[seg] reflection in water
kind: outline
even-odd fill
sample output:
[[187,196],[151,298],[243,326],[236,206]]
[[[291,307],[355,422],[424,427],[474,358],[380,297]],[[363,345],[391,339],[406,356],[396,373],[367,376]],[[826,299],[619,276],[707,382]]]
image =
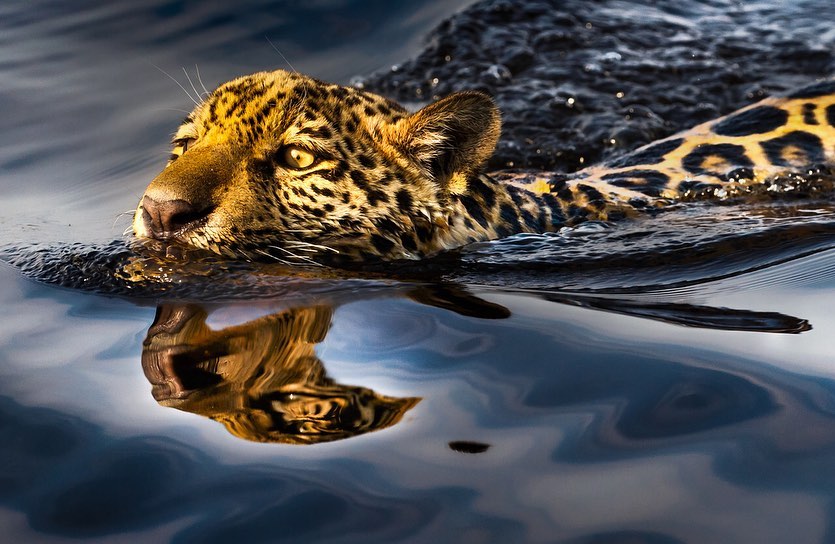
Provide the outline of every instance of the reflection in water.
[[338,384],[328,377],[322,362],[315,353],[314,346],[324,339],[331,323],[332,309],[323,305],[287,310],[215,332],[206,325],[207,311],[198,305],[161,305],[144,343],[142,358],[143,371],[152,385],[152,394],[160,404],[205,416],[222,423],[234,435],[251,441],[308,444],[337,440],[385,428],[397,423],[420,399],[388,397],[363,387]]
[[454,451],[462,453],[472,454],[485,453],[490,447],[490,445],[484,443],[468,441],[453,441],[448,443],[449,448]]
[[811,330],[812,326],[807,320],[776,312],[765,312],[688,304],[684,303],[647,300],[632,300],[624,298],[590,296],[575,294],[546,294],[540,296],[545,300],[565,304],[601,310],[613,313],[645,318],[683,326],[717,330],[797,334]]
[[[333,307],[321,305],[289,309],[217,331],[206,325],[208,311],[196,304],[167,304],[160,306],[144,343],[142,366],[156,400],[161,404],[221,421],[231,434],[251,441],[305,444],[334,441],[395,425],[421,399],[388,397],[363,387],[338,384],[329,378],[313,347],[324,340],[331,325]],[[777,333],[801,333],[811,328],[806,320],[780,314],[682,304],[674,304],[573,294],[539,293],[543,300],[692,327]],[[724,414],[730,405],[734,414],[740,415],[740,387],[728,386],[733,393],[725,395],[702,380],[678,384],[653,405],[651,417],[635,405],[643,415],[632,419],[630,410],[624,410],[623,432],[628,435],[646,435],[669,427],[680,432],[713,420],[709,414]],[[411,300],[469,317],[488,320],[510,318],[511,310],[473,295],[456,285],[421,285],[406,293]],[[447,446],[455,452],[482,453],[491,446],[477,442],[453,441]],[[555,396],[549,388],[549,405],[575,402],[574,393],[567,391]],[[649,432],[631,421],[652,422]],[[528,400],[537,405],[535,385]]]

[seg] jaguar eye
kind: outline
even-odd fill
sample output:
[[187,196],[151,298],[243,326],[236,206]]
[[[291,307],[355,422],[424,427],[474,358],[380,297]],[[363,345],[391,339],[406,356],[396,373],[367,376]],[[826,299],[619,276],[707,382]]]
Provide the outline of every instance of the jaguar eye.
[[316,156],[308,150],[294,145],[291,145],[286,147],[283,153],[283,158],[286,165],[295,169],[301,169],[308,168],[316,162]]

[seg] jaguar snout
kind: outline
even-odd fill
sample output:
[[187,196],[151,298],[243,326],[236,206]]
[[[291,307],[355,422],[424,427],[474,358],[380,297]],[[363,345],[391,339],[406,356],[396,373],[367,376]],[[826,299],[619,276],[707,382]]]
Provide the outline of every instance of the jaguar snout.
[[177,236],[205,223],[212,210],[212,206],[198,205],[181,199],[167,200],[157,200],[146,194],[141,203],[141,220],[149,237],[160,240],[168,240]]
[[215,211],[226,188],[235,178],[235,172],[239,162],[228,146],[215,145],[211,146],[196,146],[181,157],[169,164],[148,186],[135,214],[133,226],[134,234],[140,238],[150,238],[164,241],[178,238],[185,242],[189,233],[209,223],[212,215]]

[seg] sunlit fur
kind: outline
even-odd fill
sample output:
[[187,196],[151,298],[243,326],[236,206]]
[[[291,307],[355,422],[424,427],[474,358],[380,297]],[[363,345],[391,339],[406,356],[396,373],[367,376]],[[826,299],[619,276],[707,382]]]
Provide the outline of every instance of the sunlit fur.
[[[371,259],[419,258],[475,241],[499,238],[515,233],[549,231],[590,219],[614,220],[685,198],[721,197],[742,192],[791,172],[818,172],[835,163],[835,86],[830,80],[785,97],[773,98],[637,150],[622,158],[569,175],[541,173],[483,173],[483,165],[493,152],[500,133],[500,114],[490,97],[476,92],[456,93],[411,114],[394,102],[359,89],[329,84],[299,74],[280,71],[257,73],[228,82],[209,95],[185,120],[175,135],[171,162],[149,186],[144,196],[155,202],[183,202],[196,213],[180,214],[184,220],[150,229],[151,216],[140,201],[132,227],[138,238],[158,237],[206,249],[228,257],[297,263],[361,261]],[[302,164],[288,158],[288,149],[302,149]]]

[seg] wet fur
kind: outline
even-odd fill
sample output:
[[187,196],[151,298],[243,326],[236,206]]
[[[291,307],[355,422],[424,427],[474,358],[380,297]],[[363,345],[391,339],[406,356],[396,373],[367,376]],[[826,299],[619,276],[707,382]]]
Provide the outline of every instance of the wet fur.
[[[591,219],[614,220],[691,198],[715,198],[744,192],[791,173],[822,172],[835,163],[835,81],[824,81],[782,97],[772,98],[639,149],[619,159],[569,175],[527,172],[483,174],[483,166],[494,150],[500,131],[500,115],[492,99],[478,92],[455,93],[411,114],[398,104],[360,89],[325,83],[305,76],[279,70],[242,77],[220,86],[186,118],[176,134],[170,163],[145,191],[156,200],[190,202],[203,214],[170,237],[174,240],[233,258],[302,263],[339,263],[383,259],[416,259],[475,241],[494,239],[521,232],[546,232]],[[300,146],[317,156],[317,162],[302,171],[285,167],[279,158],[286,146]],[[152,236],[140,202],[134,221],[134,233],[140,238]]]

